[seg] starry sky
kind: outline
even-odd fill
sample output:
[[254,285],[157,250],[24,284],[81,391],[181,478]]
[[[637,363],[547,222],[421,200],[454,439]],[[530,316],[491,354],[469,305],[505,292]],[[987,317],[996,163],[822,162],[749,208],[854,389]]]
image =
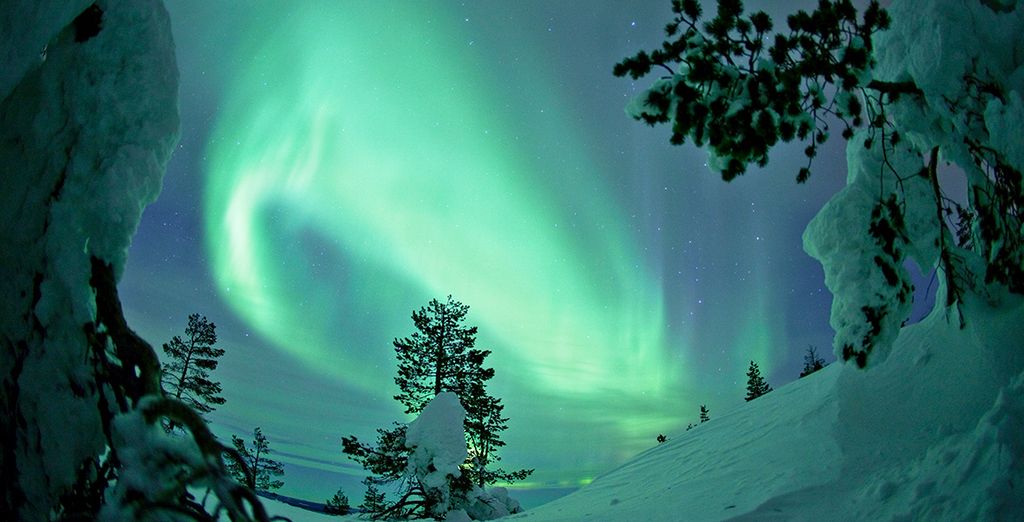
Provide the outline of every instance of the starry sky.
[[[261,426],[286,468],[284,494],[322,501],[342,485],[351,499],[361,499],[360,470],[340,453],[340,437],[351,434],[372,440],[374,429],[405,418],[395,400],[393,338],[412,334],[411,311],[448,294],[471,306],[467,322],[479,326],[478,346],[492,350],[492,391],[506,403],[504,466],[537,468],[522,492],[532,504],[581,485],[698,419],[699,405],[708,404],[712,418],[742,403],[748,362],[754,359],[775,387],[797,378],[809,343],[831,360],[830,301],[819,264],[801,251],[801,234],[808,221],[846,179],[842,142],[828,143],[808,184],[795,185],[802,145],[779,147],[768,166],[725,184],[707,169],[703,150],[669,145],[667,129],[647,127],[625,116],[625,103],[650,82],[612,77],[612,64],[637,50],[658,45],[670,13],[669,2],[466,2],[258,1],[245,3],[172,0],[169,4],[180,69],[182,132],[158,201],[145,210],[120,288],[130,324],[156,347],[183,332],[188,313],[200,312],[218,325],[219,345],[227,351],[214,375],[223,384],[226,403],[210,416],[215,432],[226,438]],[[750,4],[777,13],[778,3]],[[787,8],[808,7],[812,2],[787,2]]]

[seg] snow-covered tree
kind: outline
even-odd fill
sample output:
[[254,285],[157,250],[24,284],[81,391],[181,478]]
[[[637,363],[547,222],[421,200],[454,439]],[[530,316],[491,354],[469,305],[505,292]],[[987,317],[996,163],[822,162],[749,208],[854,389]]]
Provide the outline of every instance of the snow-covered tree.
[[709,415],[709,410],[705,405],[701,405],[700,408],[700,416],[699,418],[701,424],[710,420]]
[[272,478],[284,475],[283,465],[279,462],[269,458],[270,451],[268,439],[263,435],[260,427],[256,427],[253,432],[252,449],[247,447],[244,440],[232,434],[232,442],[234,449],[244,462],[245,467],[233,460],[228,460],[228,469],[238,482],[255,491],[259,490],[266,491],[283,487],[283,481]]
[[[234,520],[268,519],[256,496],[230,479],[219,458],[222,448],[195,410],[162,392],[159,360],[152,346],[130,329],[122,311],[117,284],[124,270],[128,247],[144,208],[158,196],[165,165],[177,141],[179,121],[177,110],[178,76],[168,14],[158,0],[54,0],[43,5],[33,0],[9,0],[0,9],[0,51],[4,64],[0,73],[0,269],[0,478],[0,517],[6,520],[187,518],[214,519],[225,513]],[[188,500],[187,487],[209,488],[218,501],[213,513]],[[184,437],[170,438],[160,426],[166,419],[184,427]]]
[[821,369],[825,366],[825,361],[818,355],[816,346],[809,345],[804,357],[804,365],[799,377],[802,378]]
[[343,516],[349,514],[351,510],[348,498],[340,488],[333,496],[325,502],[324,512],[330,515]]
[[488,394],[487,383],[494,375],[494,369],[485,367],[484,362],[491,351],[475,349],[477,327],[464,325],[469,308],[449,295],[445,303],[434,299],[425,307],[413,312],[412,319],[417,330],[410,337],[395,339],[393,343],[398,361],[398,376],[394,379],[401,392],[394,397],[406,407],[406,413],[418,413],[428,401],[443,391],[451,391],[457,395],[466,412],[465,427],[471,458],[466,469],[472,481],[481,487],[499,480],[509,482],[525,479],[533,470],[520,470],[509,472],[487,466],[501,459],[496,451],[505,444],[499,436],[507,427],[508,418],[503,417],[504,406],[500,399]]
[[214,347],[217,341],[215,324],[198,314],[190,314],[183,339],[179,336],[174,336],[169,343],[163,344],[163,351],[170,360],[163,363],[162,371],[162,382],[165,392],[184,402],[201,414],[212,412],[215,405],[222,405],[226,400],[218,394],[222,391],[220,383],[210,380],[209,372],[215,370],[218,365],[218,358],[225,353],[223,349]]
[[[448,296],[446,303],[435,299],[411,315],[417,330],[411,336],[393,341],[398,361],[398,374],[395,381],[401,391],[394,398],[404,405],[407,413],[418,413],[439,394],[450,393],[457,397],[464,414],[460,416],[468,458],[459,466],[459,473],[451,476],[448,490],[457,497],[453,504],[472,509],[475,500],[490,493],[483,488],[498,481],[510,482],[527,478],[534,470],[519,470],[508,472],[493,465],[500,460],[497,450],[506,444],[499,436],[507,427],[508,418],[503,416],[504,405],[487,391],[487,383],[494,375],[494,369],[485,367],[484,362],[491,351],[474,348],[477,327],[464,324],[469,307]],[[391,514],[402,512],[412,506],[431,505],[430,489],[408,478],[410,451],[407,439],[407,427],[397,423],[392,429],[378,429],[377,445],[366,444],[351,436],[342,438],[343,452],[374,475],[368,479],[377,484],[400,483],[402,489],[398,503],[389,505],[384,511]],[[477,510],[476,515],[484,517],[501,516],[500,511]],[[505,495],[500,502],[511,508],[514,502]]]
[[750,361],[750,363],[747,374],[748,379],[746,388],[747,392],[745,400],[750,401],[772,391],[772,388],[762,376],[758,366],[754,361]]
[[[997,305],[1005,293],[1024,293],[1024,195],[1021,172],[1024,168],[1024,145],[1019,138],[1024,112],[1024,54],[1017,49],[1024,26],[1024,3],[998,0],[894,0],[887,11],[872,0],[860,15],[849,0],[822,0],[813,12],[798,11],[787,18],[786,29],[777,31],[771,18],[762,11],[747,15],[740,0],[719,0],[717,14],[706,22],[698,0],[672,0],[674,18],[666,27],[668,39],[659,50],[639,53],[616,65],[613,73],[638,79],[656,70],[666,73],[630,103],[628,113],[650,124],[671,123],[673,144],[691,142],[709,149],[711,167],[729,181],[752,164],[767,166],[769,150],[782,141],[805,140],[808,164],[797,173],[797,182],[807,181],[819,146],[828,140],[834,125],[849,142],[847,187],[831,199],[810,224],[804,236],[804,249],[824,264],[827,285],[834,296],[831,319],[836,356],[863,366],[884,360],[899,329],[909,316],[913,292],[905,261],[912,258],[925,272],[936,268],[941,274],[937,300],[964,325],[962,298],[969,291]],[[967,196],[957,197],[940,180],[939,169],[952,162],[966,178]]]

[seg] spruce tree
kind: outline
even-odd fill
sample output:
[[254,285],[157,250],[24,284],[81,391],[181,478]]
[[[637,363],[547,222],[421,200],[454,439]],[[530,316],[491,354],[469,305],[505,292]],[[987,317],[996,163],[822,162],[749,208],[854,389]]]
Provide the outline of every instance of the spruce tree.
[[325,504],[324,513],[331,515],[341,516],[349,514],[351,511],[349,500],[342,490],[339,488],[332,498],[328,499]]
[[[163,351],[170,360],[163,364],[161,381],[166,393],[184,402],[201,414],[212,412],[215,405],[222,405],[226,400],[218,394],[222,392],[221,384],[210,379],[210,372],[218,368],[218,358],[225,353],[223,349],[214,347],[217,341],[216,326],[205,317],[198,314],[190,314],[185,332],[185,338],[174,336],[169,343],[163,344]],[[172,422],[168,424],[169,431],[176,425]]]
[[802,378],[821,369],[825,366],[825,361],[817,354],[817,350],[815,346],[809,345],[804,357],[804,365],[799,377]]
[[239,437],[232,435],[232,442],[235,450],[243,462],[244,466],[231,457],[226,458],[227,468],[237,481],[254,491],[261,490],[267,491],[280,488],[284,482],[280,480],[275,480],[271,477],[284,475],[283,465],[279,462],[268,458],[270,452],[268,439],[262,434],[260,427],[255,427],[254,432],[254,438],[252,442],[252,449],[247,448],[245,442]]
[[746,401],[750,401],[767,393],[772,391],[771,387],[761,375],[758,365],[754,361],[750,361],[750,365],[747,374],[748,377]]
[[360,509],[370,515],[371,519],[377,520],[386,509],[385,495],[377,489],[375,482],[372,478],[368,477],[362,481],[366,485],[366,489]]
[[709,418],[709,411],[706,405],[701,405],[700,408],[700,423],[708,422]]

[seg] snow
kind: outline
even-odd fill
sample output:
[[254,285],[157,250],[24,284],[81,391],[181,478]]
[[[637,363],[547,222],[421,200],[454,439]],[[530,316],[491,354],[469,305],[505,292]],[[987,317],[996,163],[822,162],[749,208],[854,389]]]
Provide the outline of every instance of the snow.
[[21,418],[20,428],[8,430],[13,462],[4,463],[21,471],[20,477],[11,477],[11,490],[25,492],[24,519],[44,519],[60,492],[73,481],[76,468],[88,457],[101,455],[105,445],[93,372],[83,326],[95,322],[95,295],[90,283],[92,257],[111,264],[117,277],[123,269],[127,248],[146,204],[157,198],[165,164],[177,139],[177,72],[167,13],[157,1],[105,1],[98,4],[104,10],[102,31],[85,41],[77,42],[70,21],[93,2],[41,2],[26,0],[6,2],[0,13],[0,48],[5,64],[0,86],[0,232],[4,242],[0,253],[0,325],[0,376],[11,385],[2,391],[4,418]]
[[1024,512],[1024,491],[1014,487],[1024,481],[1024,392],[1024,352],[1015,328],[1024,318],[1024,300],[993,309],[979,299],[965,305],[970,324],[962,331],[939,310],[902,331],[886,364],[864,370],[838,362],[670,439],[601,477],[577,492],[515,517],[535,522],[569,520],[1009,520]]
[[460,473],[459,467],[467,458],[467,451],[463,426],[465,413],[457,395],[451,392],[443,392],[431,400],[416,419],[409,424],[405,442],[407,447],[413,450],[409,458],[408,473],[419,478],[426,487],[435,488],[445,487],[449,476],[457,477]]

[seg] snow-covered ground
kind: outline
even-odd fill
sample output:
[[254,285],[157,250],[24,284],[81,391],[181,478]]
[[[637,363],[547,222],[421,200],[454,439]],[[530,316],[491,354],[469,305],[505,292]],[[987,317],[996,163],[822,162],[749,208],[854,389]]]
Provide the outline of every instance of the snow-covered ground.
[[[1024,319],[1024,301],[996,309],[976,301],[964,308],[969,325],[963,331],[940,310],[902,331],[886,364],[866,370],[837,363],[673,437],[601,477],[579,491],[512,518],[532,521],[619,520],[671,521],[762,520],[1024,520],[1024,465],[1024,346],[1017,327]],[[287,516],[294,521],[357,520],[360,516],[330,517],[266,500],[269,513]]]
[[965,309],[969,327],[960,331],[941,310],[902,331],[888,362],[873,369],[860,370],[851,365],[835,364],[675,437],[601,477],[579,491],[516,517],[534,522],[564,520],[1024,520],[1024,492],[1021,488],[1024,447],[1024,348],[1018,326],[1024,318],[1024,307],[1020,302],[996,310],[976,301]]

